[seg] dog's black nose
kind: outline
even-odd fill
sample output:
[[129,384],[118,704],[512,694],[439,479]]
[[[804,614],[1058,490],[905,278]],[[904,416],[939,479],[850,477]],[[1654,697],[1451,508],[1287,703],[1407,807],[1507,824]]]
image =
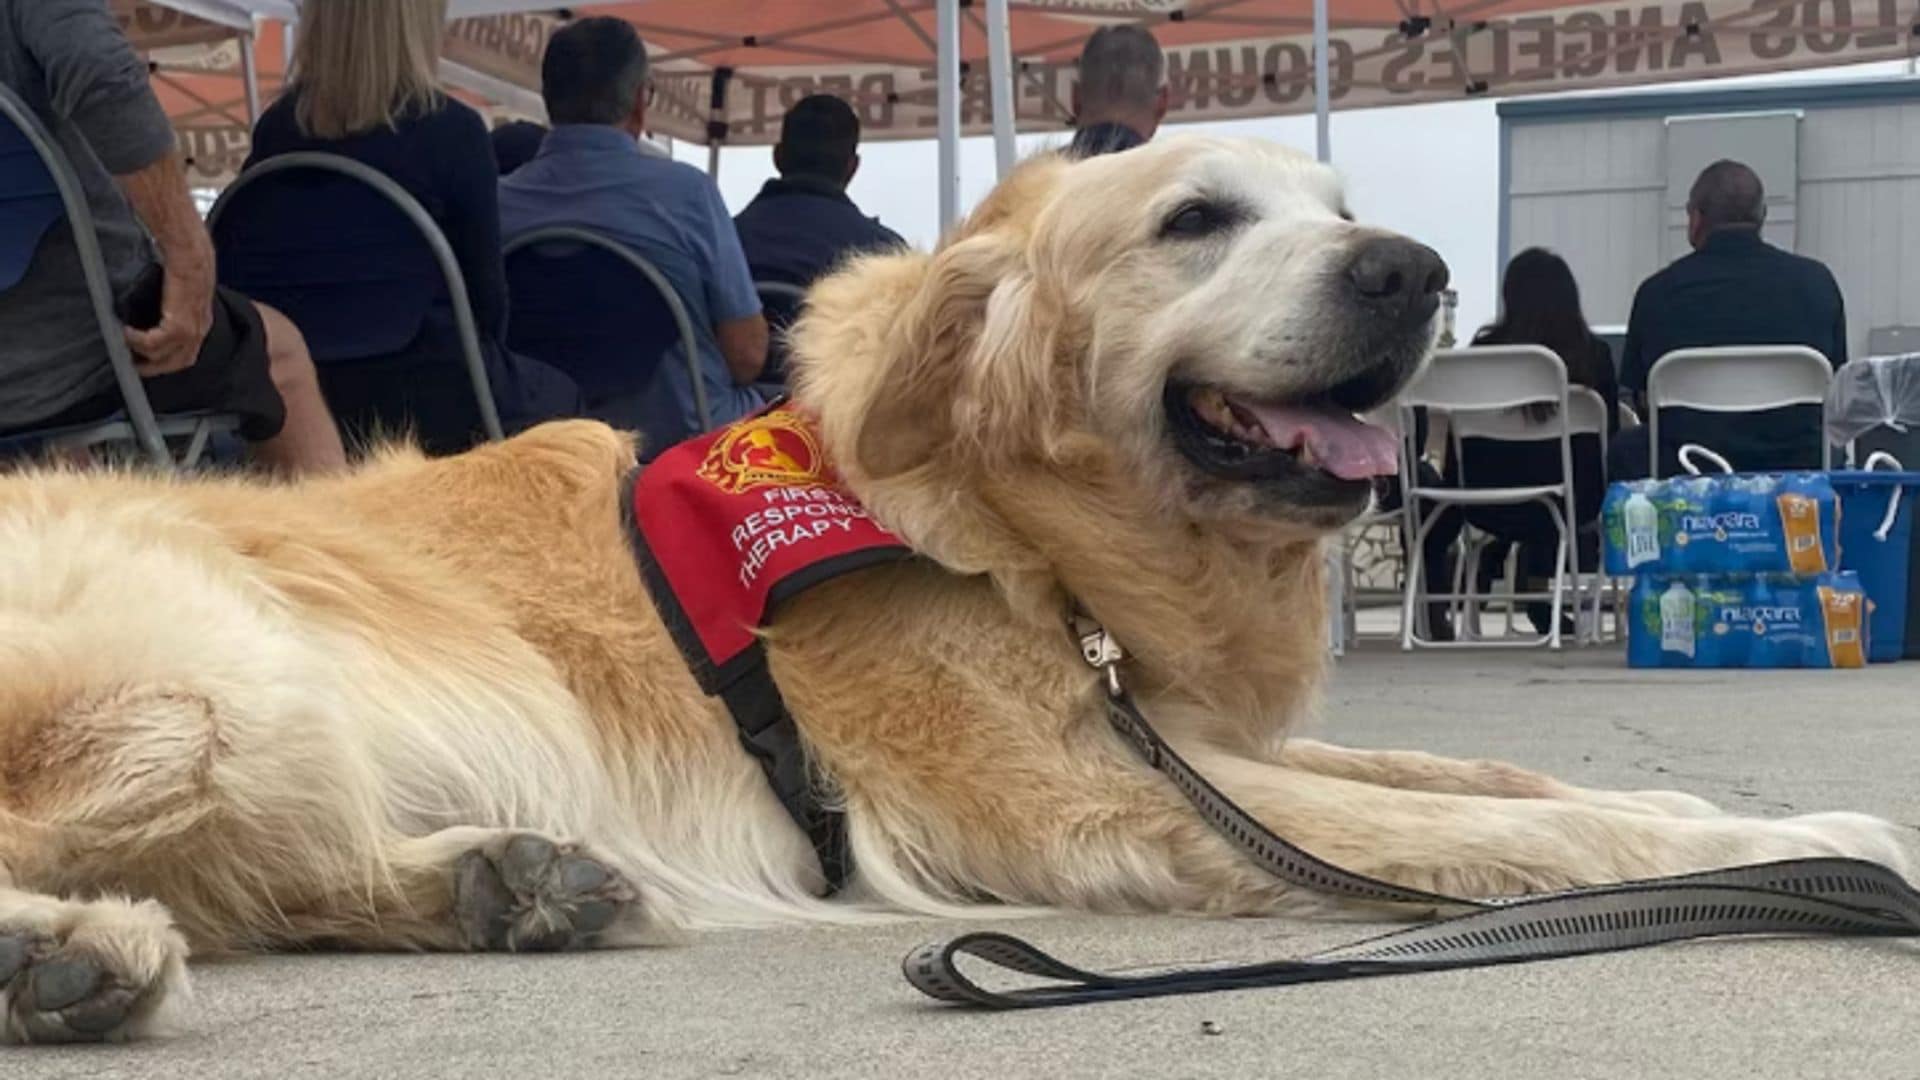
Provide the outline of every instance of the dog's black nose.
[[1438,306],[1441,292],[1449,281],[1449,270],[1438,254],[1430,248],[1406,239],[1382,237],[1365,242],[1346,269],[1347,277],[1360,301],[1400,326],[1416,326],[1431,318]]

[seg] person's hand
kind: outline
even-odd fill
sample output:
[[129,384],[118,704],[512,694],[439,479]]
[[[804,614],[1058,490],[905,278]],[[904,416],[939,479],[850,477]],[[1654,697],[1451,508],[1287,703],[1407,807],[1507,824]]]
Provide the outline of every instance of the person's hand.
[[164,280],[160,323],[147,330],[126,327],[126,339],[136,358],[136,368],[144,378],[184,371],[194,365],[211,326],[213,293],[210,261],[207,266],[169,266]]

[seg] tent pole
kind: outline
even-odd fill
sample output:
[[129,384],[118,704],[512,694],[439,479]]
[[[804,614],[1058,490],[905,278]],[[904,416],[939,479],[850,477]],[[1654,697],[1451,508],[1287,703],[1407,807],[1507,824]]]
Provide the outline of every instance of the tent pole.
[[261,114],[260,86],[255,51],[257,40],[254,33],[248,32],[240,36],[241,63],[249,125],[257,125]]
[[727,117],[727,104],[729,85],[735,70],[723,66],[713,69],[710,85],[710,113],[707,127],[708,169],[709,176],[717,182],[720,166],[721,149],[729,133],[730,127]]
[[1313,37],[1316,150],[1317,159],[1323,163],[1331,161],[1330,140],[1330,96],[1329,23],[1328,0],[1313,0]]
[[997,178],[1004,179],[1017,161],[1016,130],[1016,91],[1013,79],[1008,0],[987,0],[986,13],[989,48],[989,72],[991,83],[992,121],[995,150]]
[[959,0],[937,0],[937,49],[936,70],[937,94],[938,179],[939,226],[943,233],[957,221],[959,204],[959,177],[960,19]]

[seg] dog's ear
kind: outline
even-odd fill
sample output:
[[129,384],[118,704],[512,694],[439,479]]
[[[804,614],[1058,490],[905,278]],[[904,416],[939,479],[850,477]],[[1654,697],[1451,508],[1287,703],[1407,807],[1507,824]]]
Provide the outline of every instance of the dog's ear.
[[864,418],[854,449],[861,467],[871,477],[896,475],[925,463],[944,447],[959,444],[991,445],[991,430],[1021,430],[1018,415],[1039,405],[1032,383],[1037,373],[1044,380],[1046,344],[1032,317],[1033,283],[1018,236],[998,229],[974,234],[946,246],[927,263],[923,278],[887,335],[886,369]]

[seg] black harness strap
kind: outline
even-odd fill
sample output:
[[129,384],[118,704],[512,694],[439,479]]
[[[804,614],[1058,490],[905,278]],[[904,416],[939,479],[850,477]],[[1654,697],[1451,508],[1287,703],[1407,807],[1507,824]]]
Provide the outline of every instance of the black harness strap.
[[[1411,889],[1341,869],[1278,836],[1220,792],[1162,739],[1120,684],[1116,668],[1122,653],[1097,626],[1080,633],[1083,653],[1106,677],[1106,712],[1115,731],[1150,765],[1167,777],[1216,831],[1276,879],[1321,893],[1367,900],[1420,904],[1465,913],[1295,959],[1236,966],[1176,969],[1148,975],[1107,975],[1070,966],[1015,936],[980,932],[920,947],[905,958],[903,973],[913,986],[940,1001],[997,1009],[1046,1007],[1526,962],[1630,949],[1702,937],[1780,934],[1880,937],[1920,937],[1920,894],[1896,872],[1873,862],[1846,858],[1796,859],[1517,898],[1465,899]],[[972,959],[1045,982],[1012,990],[988,990],[959,970],[962,959]]]

